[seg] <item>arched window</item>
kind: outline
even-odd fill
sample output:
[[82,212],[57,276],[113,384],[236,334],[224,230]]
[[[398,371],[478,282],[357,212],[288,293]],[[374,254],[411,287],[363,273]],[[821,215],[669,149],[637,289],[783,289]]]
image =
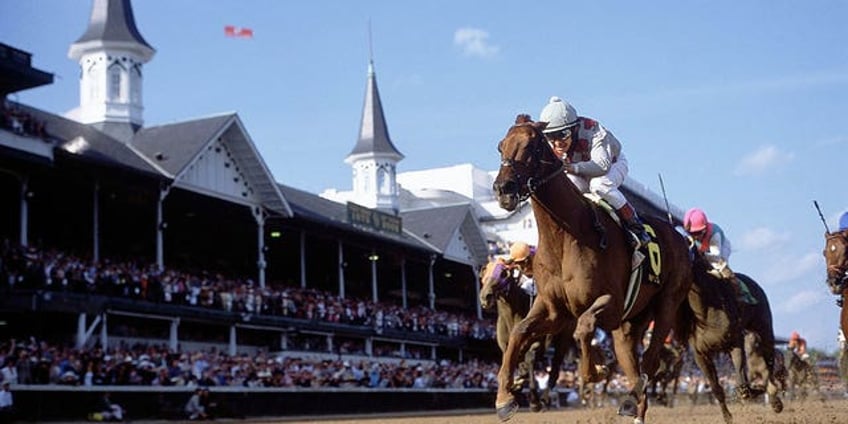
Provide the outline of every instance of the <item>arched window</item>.
[[126,95],[124,84],[124,69],[116,62],[108,67],[108,100],[115,101],[121,101],[125,99]]

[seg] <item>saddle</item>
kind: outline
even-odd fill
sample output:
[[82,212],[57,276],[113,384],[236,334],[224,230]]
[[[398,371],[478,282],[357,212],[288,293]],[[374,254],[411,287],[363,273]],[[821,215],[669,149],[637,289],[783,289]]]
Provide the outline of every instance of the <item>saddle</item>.
[[[625,312],[623,316],[627,316],[634,305],[642,283],[660,284],[661,263],[660,248],[654,229],[649,225],[643,223],[645,230],[651,236],[651,241],[634,250],[630,277],[625,298]],[[612,206],[600,197],[592,193],[583,193],[585,197],[602,210],[606,212],[621,229],[626,232],[626,236],[634,238],[638,241],[638,237],[625,227],[618,215]]]

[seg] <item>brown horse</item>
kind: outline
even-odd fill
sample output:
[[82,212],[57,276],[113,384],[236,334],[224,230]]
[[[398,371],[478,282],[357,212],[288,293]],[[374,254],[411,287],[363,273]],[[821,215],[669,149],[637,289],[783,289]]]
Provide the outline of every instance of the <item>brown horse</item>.
[[[530,309],[532,299],[530,295],[519,287],[515,272],[522,272],[518,268],[507,264],[501,257],[487,263],[481,272],[480,304],[486,310],[496,304],[498,317],[496,327],[496,339],[502,352],[506,351],[509,340],[509,334],[518,322],[525,318]],[[536,412],[549,408],[551,391],[555,388],[565,355],[576,348],[572,335],[576,321],[572,320],[565,330],[556,335],[546,337],[543,343],[539,341],[534,342],[528,350],[519,365],[517,381],[527,381],[529,388],[529,402],[531,410]],[[534,374],[535,365],[543,361],[547,348],[552,346],[554,350],[550,364],[550,376],[547,387],[543,387],[541,395]],[[521,387],[515,387],[516,392]]]
[[728,409],[724,390],[718,379],[714,356],[720,352],[729,352],[733,363],[740,397],[745,400],[751,398],[745,355],[745,332],[754,333],[759,341],[753,345],[766,364],[763,370],[772,409],[780,413],[784,407],[778,395],[778,383],[774,375],[774,339],[770,306],[763,290],[750,278],[738,273],[737,277],[744,281],[753,297],[758,302],[754,305],[740,304],[734,287],[729,283],[708,273],[710,266],[702,255],[695,253],[692,268],[695,279],[688,297],[688,308],[684,308],[675,329],[680,340],[687,340],[694,353],[695,361],[706,377],[720,406],[725,422],[732,423],[732,415]]
[[512,375],[519,359],[530,343],[541,335],[560,333],[568,321],[578,316],[578,329],[574,333],[581,347],[580,376],[587,381],[594,381],[597,373],[589,358],[590,340],[596,325],[612,333],[616,358],[628,381],[629,396],[622,404],[618,413],[635,417],[634,422],[643,422],[647,408],[647,376],[654,374],[658,366],[660,343],[650,345],[640,360],[636,349],[650,321],[655,320],[654,332],[660,341],[665,338],[689,289],[692,280],[686,242],[669,224],[655,217],[645,217],[657,239],[649,244],[649,259],[644,262],[660,270],[657,283],[643,283],[632,297],[628,292],[632,250],[628,241],[629,235],[607,214],[598,210],[565,175],[563,163],[546,143],[541,131],[546,124],[526,122],[512,126],[498,146],[501,157],[501,165],[493,187],[501,207],[510,211],[515,210],[522,201],[530,197],[540,239],[533,266],[538,295],[528,315],[511,333],[498,376],[496,407],[499,419],[503,421],[510,419],[518,408],[510,389]]
[[[848,298],[848,230],[825,233],[826,244],[823,252],[827,268],[827,284],[833,294],[838,296],[837,305],[841,308],[840,315],[840,326],[843,336],[848,336],[848,306],[846,302]],[[848,342],[842,346],[840,354],[840,374],[848,386]]]

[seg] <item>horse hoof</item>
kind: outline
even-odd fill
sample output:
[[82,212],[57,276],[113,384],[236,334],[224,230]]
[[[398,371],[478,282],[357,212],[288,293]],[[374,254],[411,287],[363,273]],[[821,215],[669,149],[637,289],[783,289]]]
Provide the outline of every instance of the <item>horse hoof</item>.
[[644,422],[641,418],[637,417],[635,417],[633,423],[636,424],[644,424]]
[[784,406],[782,402],[779,398],[775,397],[775,399],[772,403],[771,405],[772,409],[775,413],[781,413],[783,410]]
[[515,400],[511,400],[504,405],[496,408],[498,417],[501,422],[505,422],[511,419],[516,413],[519,407]]
[[618,415],[622,416],[637,417],[637,406],[635,402],[631,399],[625,399],[622,403],[618,411]]
[[531,412],[540,412],[544,409],[543,406],[543,405],[536,403],[535,404],[531,404],[530,407]]

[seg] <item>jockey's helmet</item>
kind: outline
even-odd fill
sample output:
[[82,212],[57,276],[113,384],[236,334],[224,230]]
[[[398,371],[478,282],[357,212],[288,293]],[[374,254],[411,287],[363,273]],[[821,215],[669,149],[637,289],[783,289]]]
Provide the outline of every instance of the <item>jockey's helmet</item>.
[[686,213],[684,219],[684,228],[690,233],[702,231],[706,229],[708,222],[706,215],[701,209],[697,208],[690,208]]
[[795,341],[799,340],[800,338],[800,336],[798,332],[796,331],[792,331],[792,332],[790,335],[790,340]]
[[509,252],[510,259],[514,262],[521,262],[529,258],[533,254],[533,250],[527,243],[519,241],[512,244],[510,248],[510,254]]
[[542,133],[549,133],[563,130],[576,125],[578,118],[576,109],[567,102],[556,96],[552,96],[541,111],[539,121],[548,123]]
[[848,210],[841,215],[841,216],[839,220],[839,231],[841,231],[848,230]]

